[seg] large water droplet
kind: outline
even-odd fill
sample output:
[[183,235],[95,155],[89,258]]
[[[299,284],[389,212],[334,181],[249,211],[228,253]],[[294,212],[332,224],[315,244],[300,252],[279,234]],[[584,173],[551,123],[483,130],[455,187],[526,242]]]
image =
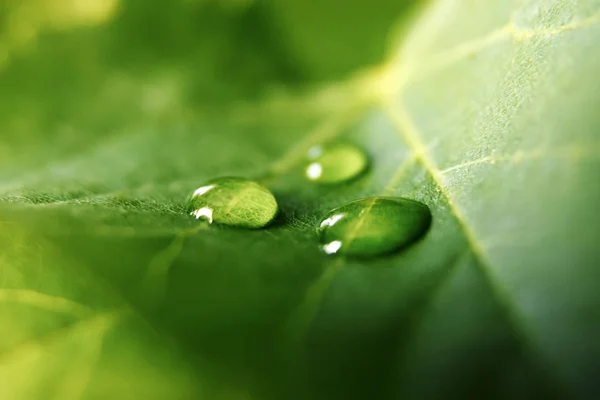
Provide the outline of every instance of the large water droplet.
[[368,158],[364,151],[353,144],[342,142],[323,145],[313,146],[308,153],[309,163],[306,168],[305,172],[307,178],[314,182],[331,184],[343,182],[356,177],[366,170],[369,164]]
[[427,205],[413,200],[397,197],[376,197],[352,201],[332,210],[325,216],[317,230],[324,250],[328,255],[337,253],[354,256],[375,256],[387,253],[406,246],[421,238],[429,228],[431,221],[431,214]]
[[270,223],[275,217],[278,211],[278,205],[272,193],[265,187],[253,181],[241,178],[225,177],[212,180],[195,190],[186,205],[186,212],[197,219],[206,221],[246,228],[261,228]]

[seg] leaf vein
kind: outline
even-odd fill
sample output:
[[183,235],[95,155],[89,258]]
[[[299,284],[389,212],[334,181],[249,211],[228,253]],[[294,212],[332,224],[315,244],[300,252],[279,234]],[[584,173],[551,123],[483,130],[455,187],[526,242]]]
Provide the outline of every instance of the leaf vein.
[[[482,51],[497,43],[510,39],[517,43],[523,42],[536,37],[541,37],[550,38],[558,36],[563,33],[600,24],[600,12],[583,19],[575,20],[567,24],[555,28],[537,29],[528,29],[518,28],[513,21],[509,21],[505,25],[490,32],[482,37],[461,43],[432,57],[432,61],[418,68],[411,68],[411,64],[401,70],[401,74],[393,84],[394,79],[390,77],[390,73],[385,74],[380,78],[387,81],[391,80],[396,92],[403,91],[408,85],[416,83],[456,63]],[[387,69],[391,71],[393,66],[399,61],[393,59]]]
[[528,151],[518,151],[512,154],[504,155],[489,155],[477,159],[464,162],[441,170],[439,174],[443,175],[475,165],[486,164],[507,163],[517,164],[527,160],[536,160],[546,158],[552,158],[574,162],[585,158],[596,159],[600,158],[597,150],[599,146],[593,144],[589,146],[571,146],[560,149],[552,149],[548,150],[540,148]]
[[[395,106],[391,101],[386,100],[384,107],[391,121],[396,127],[398,132],[417,156],[418,160],[428,172],[446,200],[453,215],[461,227],[469,248],[476,260],[492,294],[504,312],[507,321],[517,334],[520,339],[528,344],[525,348],[533,349],[535,342],[532,335],[526,327],[525,320],[519,313],[516,307],[511,301],[507,292],[493,276],[492,262],[488,259],[485,249],[478,239],[474,231],[461,210],[454,202],[451,195],[443,182],[443,177],[429,154],[418,130],[407,111],[405,105],[399,101]],[[539,360],[543,355],[536,352],[535,356],[536,365],[547,365]]]

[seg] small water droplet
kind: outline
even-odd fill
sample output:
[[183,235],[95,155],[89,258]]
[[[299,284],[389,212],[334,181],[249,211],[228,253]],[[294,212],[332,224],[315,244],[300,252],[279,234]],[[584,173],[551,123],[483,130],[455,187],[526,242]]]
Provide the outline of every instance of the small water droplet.
[[369,162],[367,155],[361,148],[349,143],[342,142],[315,146],[308,151],[309,163],[305,170],[306,176],[309,180],[320,183],[338,183],[346,181],[358,176],[367,169]]
[[261,228],[270,223],[275,217],[278,211],[278,205],[272,193],[266,188],[256,182],[242,178],[228,177],[215,179],[196,189],[188,201],[186,207],[187,213],[197,219],[206,221],[246,228]]
[[328,254],[342,254],[354,256],[375,256],[385,254],[411,244],[423,236],[429,228],[431,221],[431,214],[428,206],[417,201],[399,197],[376,197],[353,201],[336,208],[328,213],[323,219],[317,230],[324,252]]

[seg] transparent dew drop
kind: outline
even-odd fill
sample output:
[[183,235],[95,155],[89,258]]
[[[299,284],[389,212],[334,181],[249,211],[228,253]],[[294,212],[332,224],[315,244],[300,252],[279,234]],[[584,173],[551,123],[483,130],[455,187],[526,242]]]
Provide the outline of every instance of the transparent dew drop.
[[326,144],[312,147],[308,152],[308,156],[309,162],[305,169],[305,175],[309,180],[317,183],[330,184],[341,183],[352,179],[363,173],[369,167],[369,160],[365,152],[360,148],[352,144],[344,142]]
[[425,235],[431,223],[431,214],[427,205],[413,200],[399,197],[375,197],[350,202],[336,208],[328,213],[322,220],[317,230],[323,251],[328,254],[341,254],[362,257],[376,256],[389,253],[398,249],[405,248]]
[[186,203],[186,212],[198,220],[206,221],[210,224],[215,223],[253,229],[265,227],[273,221],[278,211],[278,205],[273,195],[268,189],[256,182],[244,178],[228,177],[213,179],[195,190]]

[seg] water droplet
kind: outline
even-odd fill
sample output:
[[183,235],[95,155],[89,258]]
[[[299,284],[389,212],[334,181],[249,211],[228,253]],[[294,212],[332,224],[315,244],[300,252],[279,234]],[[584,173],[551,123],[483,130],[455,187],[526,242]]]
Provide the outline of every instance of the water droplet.
[[187,213],[199,220],[247,228],[261,228],[270,223],[275,217],[278,211],[278,205],[272,193],[265,187],[253,181],[241,178],[225,177],[213,180],[196,189],[188,201],[186,207]]
[[421,238],[429,228],[431,221],[431,214],[428,206],[417,201],[398,197],[376,197],[353,201],[336,208],[329,212],[322,221],[317,230],[324,250],[328,255],[336,253],[355,256],[375,256],[387,253],[406,246]]
[[308,179],[315,182],[322,183],[340,183],[356,177],[366,170],[369,164],[368,158],[364,151],[358,147],[349,143],[341,142],[331,144],[314,146],[308,152],[309,163],[306,168],[305,172]]

